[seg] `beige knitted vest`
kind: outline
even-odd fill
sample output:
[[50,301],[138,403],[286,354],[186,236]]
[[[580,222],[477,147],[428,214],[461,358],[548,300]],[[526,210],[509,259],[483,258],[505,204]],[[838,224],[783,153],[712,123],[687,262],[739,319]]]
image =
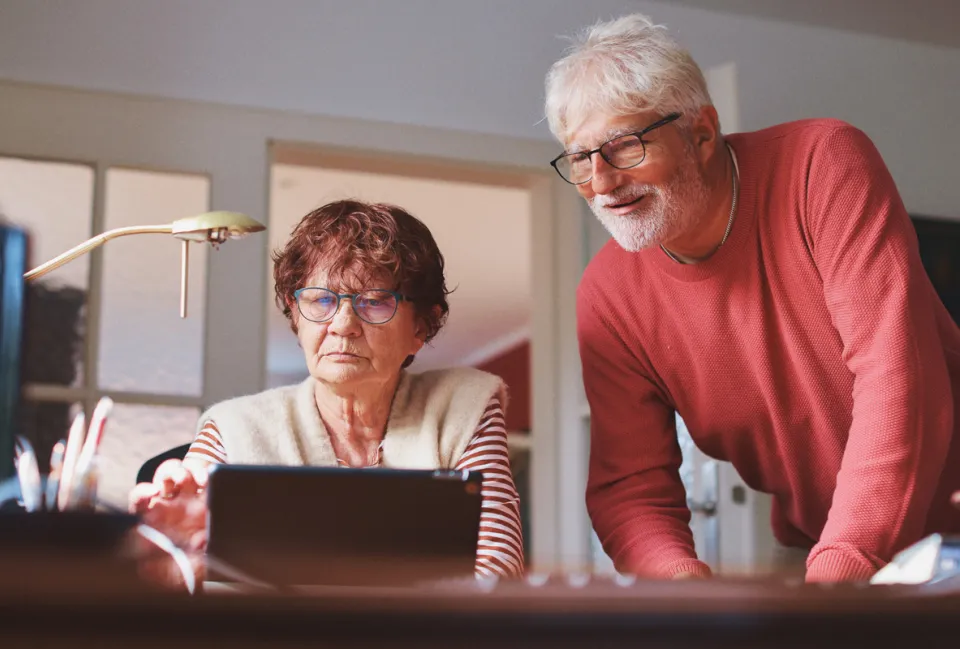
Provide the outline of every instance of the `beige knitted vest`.
[[[413,374],[403,371],[392,404],[383,445],[383,466],[410,469],[453,469],[475,433],[491,396],[498,396],[504,412],[507,404],[505,387],[500,377],[472,368],[454,368]],[[228,461],[237,464],[336,466],[337,462],[328,433],[319,415],[314,396],[315,380],[311,377],[297,385],[287,386],[225,401],[213,406],[198,421],[214,421],[222,437]]]

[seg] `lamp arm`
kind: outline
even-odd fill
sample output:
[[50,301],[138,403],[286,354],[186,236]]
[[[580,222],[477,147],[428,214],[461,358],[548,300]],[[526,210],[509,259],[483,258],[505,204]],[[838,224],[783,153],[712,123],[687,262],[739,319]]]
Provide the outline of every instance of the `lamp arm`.
[[109,240],[127,235],[148,234],[172,234],[172,225],[161,225],[159,226],[134,226],[118,228],[104,232],[84,242],[26,273],[23,278],[28,281],[38,278],[95,249]]

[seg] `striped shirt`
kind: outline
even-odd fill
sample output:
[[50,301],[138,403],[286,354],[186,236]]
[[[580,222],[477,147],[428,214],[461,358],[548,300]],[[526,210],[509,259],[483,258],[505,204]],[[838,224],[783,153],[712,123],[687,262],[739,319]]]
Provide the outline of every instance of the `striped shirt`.
[[[519,498],[511,472],[504,417],[498,398],[494,396],[490,401],[472,438],[454,470],[481,472],[483,476],[482,489],[482,505],[475,572],[479,576],[495,576],[512,577],[521,575],[524,569],[522,532],[519,507]],[[185,458],[210,463],[226,463],[228,459],[221,436],[214,422],[209,420],[204,423]],[[382,461],[382,442],[378,459],[374,466],[379,466]]]

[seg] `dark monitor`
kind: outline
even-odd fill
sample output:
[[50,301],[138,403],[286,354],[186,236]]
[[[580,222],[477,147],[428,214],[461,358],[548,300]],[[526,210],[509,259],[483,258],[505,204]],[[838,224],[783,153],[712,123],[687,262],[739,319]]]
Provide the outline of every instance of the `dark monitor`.
[[20,399],[21,359],[25,286],[23,276],[26,270],[27,248],[27,237],[24,231],[13,226],[0,223],[0,482],[15,474],[13,463],[15,430]]
[[917,234],[921,260],[936,291],[947,310],[956,322],[960,325],[960,224],[957,220],[937,219],[913,216],[913,221]]

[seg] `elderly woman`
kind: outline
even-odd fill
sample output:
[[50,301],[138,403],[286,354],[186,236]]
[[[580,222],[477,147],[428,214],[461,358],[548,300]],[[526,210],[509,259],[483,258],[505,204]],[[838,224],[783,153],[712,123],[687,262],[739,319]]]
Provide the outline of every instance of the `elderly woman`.
[[303,351],[310,376],[302,383],[230,400],[213,406],[200,419],[197,436],[183,462],[169,461],[159,467],[153,482],[137,485],[131,495],[131,508],[198,551],[205,543],[205,510],[201,494],[209,466],[219,463],[450,469],[483,472],[483,502],[476,563],[477,575],[515,576],[522,571],[523,557],[518,498],[510,468],[504,422],[505,388],[500,378],[468,367],[412,374],[406,371],[420,349],[440,331],[448,312],[443,257],[426,225],[396,206],[342,200],[318,208],[304,217],[283,249],[274,255],[275,299],[289,321]]

